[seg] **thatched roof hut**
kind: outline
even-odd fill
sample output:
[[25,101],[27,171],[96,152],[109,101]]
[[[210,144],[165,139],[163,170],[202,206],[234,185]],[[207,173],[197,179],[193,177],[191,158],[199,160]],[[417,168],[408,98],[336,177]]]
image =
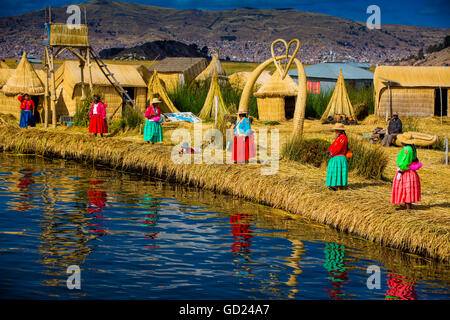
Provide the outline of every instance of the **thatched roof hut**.
[[325,121],[328,117],[332,117],[335,119],[337,115],[344,115],[348,118],[352,120],[356,120],[356,118],[354,110],[346,90],[345,83],[341,68],[336,85],[334,91],[325,111],[322,116],[320,120]]
[[400,117],[428,117],[441,115],[441,100],[442,102],[442,115],[448,116],[448,107],[450,103],[450,96],[447,91],[450,87],[450,68],[443,66],[377,66],[374,75],[375,107],[375,114],[381,117],[390,116],[391,112],[398,112]]
[[169,57],[162,60],[153,66],[149,67],[149,70],[153,72],[155,70],[157,71],[161,80],[163,80],[166,85],[167,90],[172,91],[176,90],[181,85],[188,84],[198,76],[207,66],[207,62],[205,58],[176,57]]
[[279,121],[293,118],[295,107],[295,103],[298,90],[298,86],[288,74],[285,79],[281,79],[279,72],[275,72],[267,83],[266,83],[254,94],[257,98],[259,120],[268,121]]
[[214,54],[212,59],[210,63],[195,79],[197,81],[204,81],[211,80],[215,72],[217,75],[217,77],[219,85],[223,87],[229,85],[229,83],[228,78],[224,69],[220,61],[218,52]]
[[1,89],[3,93],[13,95],[21,93],[27,93],[31,95],[42,95],[45,93],[45,89],[43,83],[37,74],[28,60],[25,51],[19,64],[9,78],[5,84]]
[[222,96],[220,89],[217,72],[213,71],[213,75],[211,81],[210,88],[207,97],[203,106],[199,114],[199,117],[204,120],[211,120],[215,119],[215,97],[217,97],[218,103],[217,117],[219,122],[223,119],[224,115],[230,113],[227,108]]
[[[78,61],[66,61],[55,71],[55,81],[58,100],[56,110],[58,115],[74,115],[76,111],[76,105],[81,100],[82,94],[82,84],[88,87],[89,72],[87,66],[83,69],[84,75],[84,82],[81,81],[81,69]],[[144,80],[142,74],[139,70],[145,67],[142,66],[108,64],[107,67],[113,74],[120,84],[128,93],[135,103],[141,110],[145,110],[147,99],[147,84]],[[122,105],[122,97],[111,84],[96,64],[92,68],[92,81],[95,93],[99,93],[103,100],[108,106],[107,111],[107,116],[110,117],[115,110]],[[114,114],[120,116],[120,112]]]

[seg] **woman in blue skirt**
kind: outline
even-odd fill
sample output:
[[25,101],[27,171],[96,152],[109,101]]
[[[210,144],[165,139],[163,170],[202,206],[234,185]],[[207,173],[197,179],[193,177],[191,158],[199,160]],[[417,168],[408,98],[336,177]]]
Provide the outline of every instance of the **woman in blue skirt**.
[[328,150],[328,154],[330,158],[328,165],[327,170],[326,186],[333,190],[346,188],[348,184],[348,165],[347,161],[348,147],[348,141],[347,137],[345,133],[345,128],[343,124],[337,123],[332,129],[336,131],[336,136],[335,140]]
[[25,95],[20,95],[19,94],[18,99],[21,103],[20,107],[21,109],[21,115],[20,119],[19,126],[23,128],[28,128],[28,126],[34,127],[35,126],[35,122],[34,118],[35,114],[35,105],[28,94],[23,94]]
[[161,142],[163,139],[162,128],[160,123],[161,121],[161,114],[159,106],[161,102],[158,98],[154,98],[150,106],[146,110],[145,114],[145,118],[147,118],[144,129],[144,140],[148,142],[148,143],[152,142],[153,145],[156,142]]

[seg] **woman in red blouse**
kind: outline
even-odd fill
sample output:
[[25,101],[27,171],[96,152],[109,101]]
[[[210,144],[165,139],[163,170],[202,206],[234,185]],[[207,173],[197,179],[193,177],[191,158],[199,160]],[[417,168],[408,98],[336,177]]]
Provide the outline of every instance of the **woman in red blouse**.
[[328,150],[328,154],[330,158],[328,165],[327,170],[326,186],[333,190],[345,188],[348,184],[348,165],[346,156],[348,152],[348,141],[347,137],[345,133],[345,128],[343,124],[338,123],[332,128],[336,131],[336,136],[335,140]]
[[35,105],[28,94],[23,94],[25,95],[19,95],[18,98],[19,102],[20,100],[21,115],[20,119],[19,126],[23,128],[28,128],[28,126],[34,127],[35,125],[34,114],[35,116]]

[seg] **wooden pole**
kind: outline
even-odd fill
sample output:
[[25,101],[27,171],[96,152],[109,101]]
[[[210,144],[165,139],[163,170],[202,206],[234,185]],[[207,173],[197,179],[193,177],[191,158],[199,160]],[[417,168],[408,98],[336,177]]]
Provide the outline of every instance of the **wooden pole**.
[[448,154],[448,138],[445,138],[445,155],[446,153],[445,158],[445,164],[448,165],[448,157],[449,159]]
[[[84,69],[85,63],[81,58],[80,60],[80,65],[79,63],[80,71],[81,85],[82,95],[81,100],[85,100],[86,98],[85,82],[84,79]],[[80,49],[80,54],[82,57],[82,49]]]
[[88,75],[89,87],[91,94],[93,93],[93,89],[92,74],[92,69],[90,57],[90,48],[87,48],[86,51],[86,58],[88,69]]
[[443,112],[442,95],[442,87],[440,87],[440,109],[441,131],[441,135],[443,138]]
[[44,127],[46,128],[48,127],[49,109],[49,59],[48,48],[46,45],[45,49],[44,62],[44,66],[46,77],[45,82],[45,86],[44,107],[45,113],[44,122]]
[[49,61],[50,65],[49,64],[50,69],[51,83],[51,100],[52,120],[52,128],[56,128],[57,119],[56,110],[56,103],[57,97],[56,97],[55,76],[54,62],[53,51],[53,47],[50,47],[50,57]]

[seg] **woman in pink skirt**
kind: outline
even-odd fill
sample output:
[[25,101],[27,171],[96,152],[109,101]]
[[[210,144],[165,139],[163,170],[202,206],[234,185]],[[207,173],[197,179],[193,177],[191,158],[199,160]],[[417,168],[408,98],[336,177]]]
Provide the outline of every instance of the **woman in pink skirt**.
[[90,119],[89,126],[89,132],[94,134],[96,137],[99,132],[102,138],[104,133],[108,133],[108,127],[106,119],[106,104],[102,103],[98,95],[94,95],[94,100],[89,115]]
[[419,176],[416,171],[422,166],[417,157],[417,152],[414,144],[410,144],[404,143],[404,147],[398,155],[397,160],[397,166],[398,168],[393,181],[391,201],[394,204],[406,204],[406,209],[410,211],[412,203],[418,203],[421,199],[421,185]]

